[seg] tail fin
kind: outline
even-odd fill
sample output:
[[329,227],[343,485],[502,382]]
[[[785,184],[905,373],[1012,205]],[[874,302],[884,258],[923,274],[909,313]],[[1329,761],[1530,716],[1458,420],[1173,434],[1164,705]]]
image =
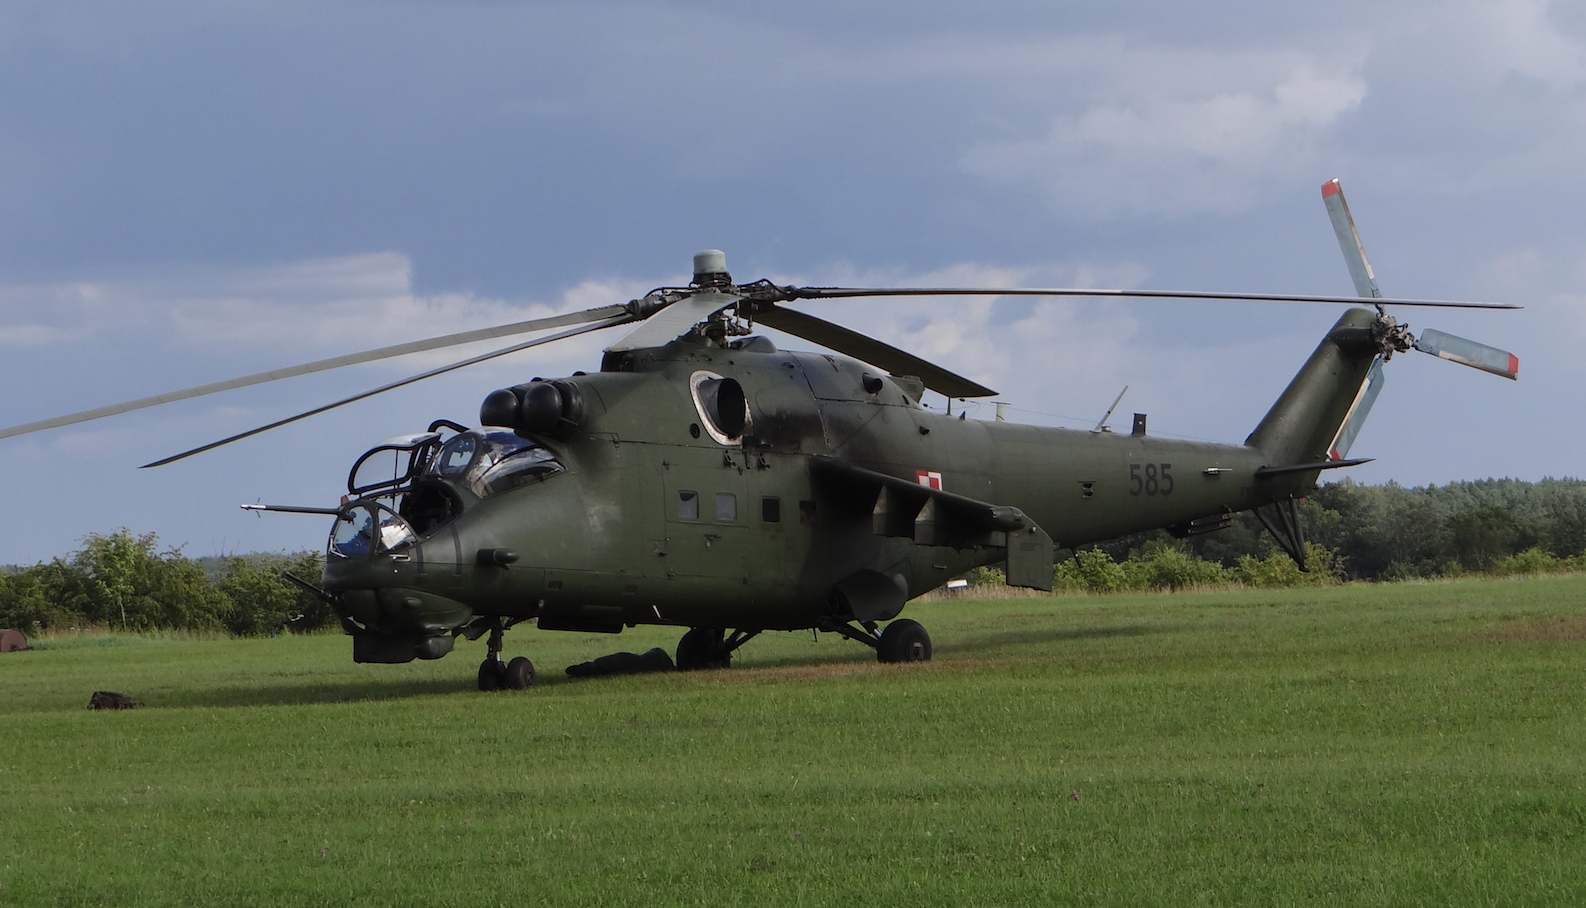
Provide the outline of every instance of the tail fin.
[[1266,452],[1271,465],[1282,466],[1329,461],[1352,412],[1357,408],[1381,348],[1372,331],[1378,315],[1364,308],[1352,308],[1342,315],[1245,443]]

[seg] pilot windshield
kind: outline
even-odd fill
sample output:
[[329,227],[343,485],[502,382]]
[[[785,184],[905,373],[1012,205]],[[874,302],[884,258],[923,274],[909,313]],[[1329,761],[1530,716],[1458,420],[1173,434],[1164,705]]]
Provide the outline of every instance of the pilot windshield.
[[533,441],[522,438],[508,429],[464,432],[448,441],[430,466],[430,474],[460,482],[481,498],[486,497],[541,480],[562,471],[564,467],[549,450]]
[[415,534],[406,521],[387,508],[377,505],[364,505],[352,508],[338,517],[328,548],[330,553],[344,558],[362,558],[374,553],[394,552],[414,541]]

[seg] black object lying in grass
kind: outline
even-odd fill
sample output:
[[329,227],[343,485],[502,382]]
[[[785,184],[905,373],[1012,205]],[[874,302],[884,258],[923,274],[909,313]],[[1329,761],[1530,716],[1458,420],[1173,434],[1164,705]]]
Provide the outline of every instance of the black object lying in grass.
[[140,708],[145,705],[142,701],[121,693],[109,691],[95,691],[86,709],[92,710],[109,709],[115,710]]
[[600,657],[592,661],[569,666],[565,671],[570,677],[598,677],[667,671],[676,670],[671,658],[663,649],[656,647],[641,655],[627,652],[621,652]]

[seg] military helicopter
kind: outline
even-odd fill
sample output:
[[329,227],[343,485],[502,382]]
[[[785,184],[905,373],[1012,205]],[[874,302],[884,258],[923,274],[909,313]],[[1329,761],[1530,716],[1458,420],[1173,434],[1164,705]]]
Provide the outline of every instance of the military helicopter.
[[[459,638],[488,640],[478,679],[481,690],[531,687],[536,671],[528,658],[502,659],[504,632],[530,620],[543,630],[613,633],[641,624],[679,627],[678,669],[726,668],[737,649],[764,631],[816,629],[872,646],[882,663],[930,660],[933,642],[923,625],[899,615],[909,600],[981,564],[1004,563],[1009,585],[1050,590],[1055,551],[1160,527],[1180,537],[1216,531],[1250,509],[1302,567],[1305,543],[1295,504],[1326,471],[1367,462],[1347,457],[1394,355],[1414,349],[1513,379],[1519,362],[1511,353],[1433,330],[1411,335],[1384,307],[1520,308],[1510,305],[1382,298],[1336,179],[1322,191],[1359,296],[1348,297],[1133,290],[944,288],[871,289],[735,283],[719,250],[700,252],[688,287],[661,287],[629,303],[428,339],[241,378],[3,430],[4,437],[321,370],[510,334],[556,331],[391,383],[145,466],[159,466],[434,375],[586,332],[634,326],[605,350],[598,372],[524,383],[487,394],[474,427],[444,419],[377,445],[353,463],[345,496],[333,507],[244,505],[252,509],[326,515],[333,520],[321,582],[289,577],[335,607],[358,662],[395,663],[446,656]],[[993,397],[993,390],[890,345],[788,306],[801,300],[967,295],[1179,298],[1373,304],[1346,310],[1243,445],[1214,444],[1152,437],[1139,413],[1129,435],[967,419],[921,406],[926,389],[959,399]],[[754,330],[758,324],[811,341],[836,353],[785,352]]]

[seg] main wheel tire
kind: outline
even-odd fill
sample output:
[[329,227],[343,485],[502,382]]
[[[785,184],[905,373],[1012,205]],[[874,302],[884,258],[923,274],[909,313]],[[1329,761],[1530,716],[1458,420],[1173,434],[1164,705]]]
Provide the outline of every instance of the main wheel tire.
[[480,665],[478,673],[478,686],[480,691],[496,691],[502,688],[505,674],[505,667],[497,658],[487,658]]
[[898,619],[889,623],[882,631],[877,651],[878,661],[885,663],[920,662],[931,660],[932,646],[930,638],[924,627],[913,619]]
[[527,657],[519,656],[510,660],[505,667],[503,678],[503,686],[509,689],[518,690],[523,690],[533,686],[535,682],[535,670],[532,662]]
[[732,655],[725,650],[724,629],[711,627],[695,627],[686,632],[679,642],[676,652],[676,666],[679,671],[693,671],[729,668]]

